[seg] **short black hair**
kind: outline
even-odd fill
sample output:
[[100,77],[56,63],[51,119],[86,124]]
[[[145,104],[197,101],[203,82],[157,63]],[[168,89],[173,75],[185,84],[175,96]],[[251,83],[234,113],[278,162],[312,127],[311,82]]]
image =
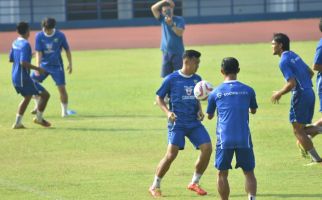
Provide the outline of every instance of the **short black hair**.
[[56,20],[53,18],[47,17],[42,21],[41,26],[46,29],[51,29],[55,28],[56,24]]
[[201,53],[195,50],[185,50],[183,56],[183,58],[200,58],[201,54]]
[[322,16],[320,19],[319,27],[321,32],[322,32]]
[[29,24],[27,22],[21,21],[23,22],[19,22],[16,27],[17,32],[21,35],[25,35],[29,30]]
[[290,49],[290,40],[289,38],[286,34],[282,33],[274,33],[273,38],[274,41],[278,43],[282,44],[282,49],[285,51],[289,51]]
[[160,7],[162,8],[163,7],[167,7],[167,6],[171,7],[171,4],[168,2],[163,2]]
[[221,69],[223,70],[224,74],[236,74],[238,73],[240,69],[239,68],[239,63],[237,59],[233,57],[227,57],[222,60]]

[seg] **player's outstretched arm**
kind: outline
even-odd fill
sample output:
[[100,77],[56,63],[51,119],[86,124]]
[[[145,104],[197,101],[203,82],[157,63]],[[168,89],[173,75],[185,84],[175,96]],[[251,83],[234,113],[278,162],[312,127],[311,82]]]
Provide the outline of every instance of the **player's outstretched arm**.
[[38,71],[40,73],[45,73],[45,70],[42,68],[35,66],[28,62],[22,61],[24,62],[21,62],[22,67],[29,69],[32,69]]

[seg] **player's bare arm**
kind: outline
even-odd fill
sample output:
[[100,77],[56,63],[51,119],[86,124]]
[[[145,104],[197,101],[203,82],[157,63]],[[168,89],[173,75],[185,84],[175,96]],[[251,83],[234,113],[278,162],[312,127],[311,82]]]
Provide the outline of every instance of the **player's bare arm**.
[[160,1],[151,6],[151,10],[153,14],[153,16],[157,19],[159,19],[161,14],[160,12],[160,8],[161,6],[164,2],[168,2],[170,5],[170,7],[174,8],[175,6],[174,2],[171,0],[164,0]]
[[158,104],[163,111],[167,114],[167,117],[169,121],[173,122],[175,121],[177,116],[176,117],[175,113],[171,112],[168,108],[164,100],[165,99],[159,96],[157,96],[156,99],[157,104]]
[[66,50],[66,55],[68,62],[67,70],[70,75],[72,72],[72,55],[70,50]]
[[312,79],[314,75],[314,71],[310,68],[308,66],[308,68],[310,75],[311,79]]
[[296,85],[296,83],[295,78],[290,78],[292,79],[289,79],[285,85],[284,85],[282,89],[278,91],[274,91],[274,92],[271,98],[272,103],[277,104],[275,103],[279,103],[279,101],[282,96],[283,95],[291,91]]
[[45,73],[45,70],[44,69],[33,65],[28,62],[23,62],[21,63],[22,67],[29,69],[32,69],[38,71],[40,73]]
[[313,70],[320,72],[322,72],[322,64],[314,64],[313,66]]
[[200,101],[198,101],[199,106],[199,110],[197,114],[199,116],[197,116],[199,121],[203,121],[205,115],[204,114],[202,110],[202,107]]
[[249,113],[254,114],[256,113],[257,109],[253,108],[250,108],[249,111]]
[[206,117],[210,120],[213,119],[214,115],[215,114],[208,114],[208,117]]

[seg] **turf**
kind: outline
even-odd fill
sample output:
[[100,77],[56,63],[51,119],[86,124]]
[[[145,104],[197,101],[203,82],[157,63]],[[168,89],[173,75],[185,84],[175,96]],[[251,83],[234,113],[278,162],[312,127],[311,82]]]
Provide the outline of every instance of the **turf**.
[[[161,57],[160,49],[131,49],[127,50],[106,50],[73,52],[74,64],[74,73],[67,76],[67,86],[70,98],[70,107],[77,111],[77,115],[64,119],[60,118],[60,106],[58,92],[50,78],[43,84],[52,95],[44,117],[53,124],[53,128],[45,129],[33,124],[30,105],[23,120],[26,130],[12,130],[11,126],[14,120],[17,106],[21,99],[15,92],[11,84],[11,66],[6,61],[8,56],[2,54],[0,60],[0,112],[0,199],[15,200],[57,199],[62,200],[94,200],[107,199],[111,200],[132,199],[142,200],[151,198],[147,191],[153,179],[155,168],[165,152],[167,140],[166,117],[159,108],[153,105],[156,90],[161,82],[159,76]],[[202,77],[216,85],[223,82],[219,67],[222,57],[233,56],[239,59],[241,68],[239,80],[250,85],[255,89],[259,106],[258,113],[250,118],[251,127],[257,165],[255,171],[258,182],[258,198],[265,200],[285,199],[289,200],[322,199],[321,179],[322,175],[322,166],[302,166],[310,161],[300,158],[288,118],[290,95],[283,96],[278,106],[270,103],[271,92],[281,88],[284,82],[278,67],[279,58],[272,55],[270,42],[263,44],[224,45],[187,47],[202,51],[200,68],[198,72]],[[180,153],[162,183],[162,189],[166,199],[196,199],[201,198],[186,189],[192,175],[195,161],[198,153],[187,140],[186,149]],[[244,179],[241,170],[232,170],[229,176],[232,200],[246,199],[244,188]],[[216,184],[216,171],[212,165],[214,159],[212,155],[211,163],[201,181],[202,185],[210,194],[202,199],[217,199]],[[311,65],[313,58],[316,42],[293,42],[292,49],[301,55],[306,62]],[[206,120],[204,123],[215,144],[215,121]],[[317,150],[322,154],[322,137],[318,136],[314,140]],[[314,120],[319,119],[318,105],[316,105]],[[206,110],[206,102],[203,102],[203,109]]]

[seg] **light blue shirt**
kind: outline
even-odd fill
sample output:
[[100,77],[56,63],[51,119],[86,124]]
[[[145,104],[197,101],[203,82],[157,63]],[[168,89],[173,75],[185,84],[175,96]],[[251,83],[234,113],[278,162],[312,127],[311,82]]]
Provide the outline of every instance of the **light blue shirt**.
[[[172,29],[172,27],[167,24],[165,20],[165,18],[161,13],[159,20],[161,24],[161,29],[162,33],[161,40],[161,50],[168,53],[173,54],[178,54],[183,55],[184,50],[183,37],[178,36]],[[185,22],[183,17],[177,16],[173,16],[172,18],[173,22],[176,26],[177,27],[181,29],[185,29]]]
[[66,38],[64,34],[58,30],[54,30],[54,33],[51,35],[47,35],[43,32],[44,31],[37,33],[35,41],[35,47],[36,51],[42,52],[42,54],[41,67],[45,68],[50,67],[54,67],[61,68],[63,65],[63,61],[61,57],[61,53],[62,49],[69,50],[69,46],[67,42]]
[[217,142],[217,148],[224,149],[247,148],[252,148],[252,143],[250,131],[249,126],[249,108],[255,109],[259,106],[257,104],[254,90],[250,87],[240,82],[236,81],[228,81],[223,83],[213,90],[210,94],[208,98],[208,103],[207,112],[209,115],[213,115],[217,108],[217,126],[216,130]]

